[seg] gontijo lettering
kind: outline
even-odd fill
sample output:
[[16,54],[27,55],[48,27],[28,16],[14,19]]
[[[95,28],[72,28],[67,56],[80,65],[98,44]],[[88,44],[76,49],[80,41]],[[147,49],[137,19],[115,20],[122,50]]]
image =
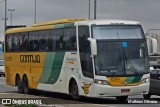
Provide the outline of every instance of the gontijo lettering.
[[40,55],[20,55],[20,62],[23,63],[40,63]]

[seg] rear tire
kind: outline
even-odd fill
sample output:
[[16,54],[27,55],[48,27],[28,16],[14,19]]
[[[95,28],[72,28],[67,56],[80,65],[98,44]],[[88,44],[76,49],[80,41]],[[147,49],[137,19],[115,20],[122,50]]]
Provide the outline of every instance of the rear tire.
[[150,99],[151,97],[151,95],[150,94],[147,94],[143,95],[143,98],[146,99]]
[[30,89],[29,88],[28,83],[28,79],[26,75],[23,79],[22,83],[23,85],[22,84],[23,88],[22,86],[24,94],[29,94]]
[[23,93],[22,84],[22,82],[19,76],[17,76],[16,81],[17,89],[19,93]]
[[73,81],[71,87],[71,92],[73,100],[78,100],[80,98],[79,95],[78,86],[76,82],[77,81]]

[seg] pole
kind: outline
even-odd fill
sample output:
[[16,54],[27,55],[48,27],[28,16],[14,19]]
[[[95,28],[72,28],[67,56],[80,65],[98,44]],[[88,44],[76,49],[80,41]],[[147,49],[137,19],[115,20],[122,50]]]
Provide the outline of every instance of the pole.
[[96,8],[97,2],[98,1],[94,0],[94,19],[96,19],[96,10],[97,6]]
[[5,0],[5,17],[4,21],[5,21],[4,27],[4,31],[6,31],[7,26],[6,28],[7,24],[7,0]]
[[11,12],[11,27],[12,25],[12,10]]
[[12,25],[12,12],[16,10],[14,9],[9,9],[7,10],[11,12],[11,20],[10,18],[11,22],[11,27]]
[[35,1],[35,15],[34,22],[36,25],[36,0]]
[[89,10],[88,15],[89,13],[88,17],[90,20],[90,0],[89,1]]

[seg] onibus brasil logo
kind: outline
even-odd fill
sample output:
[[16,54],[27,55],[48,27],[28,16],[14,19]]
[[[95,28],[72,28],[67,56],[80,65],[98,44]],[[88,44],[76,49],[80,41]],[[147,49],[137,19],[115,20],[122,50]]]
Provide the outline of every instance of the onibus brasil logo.
[[31,99],[2,99],[2,104],[4,105],[17,104],[19,105],[24,104],[32,104],[41,105],[42,103],[42,101],[41,100],[33,99],[35,100]]

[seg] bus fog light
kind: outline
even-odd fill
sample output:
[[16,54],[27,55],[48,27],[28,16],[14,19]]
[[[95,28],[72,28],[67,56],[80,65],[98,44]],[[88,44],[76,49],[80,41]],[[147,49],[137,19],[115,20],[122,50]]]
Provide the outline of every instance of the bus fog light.
[[107,85],[109,85],[109,82],[105,80],[101,80],[95,79],[95,81],[94,82],[98,84]]
[[141,84],[146,83],[150,81],[150,78],[145,78],[141,80]]

